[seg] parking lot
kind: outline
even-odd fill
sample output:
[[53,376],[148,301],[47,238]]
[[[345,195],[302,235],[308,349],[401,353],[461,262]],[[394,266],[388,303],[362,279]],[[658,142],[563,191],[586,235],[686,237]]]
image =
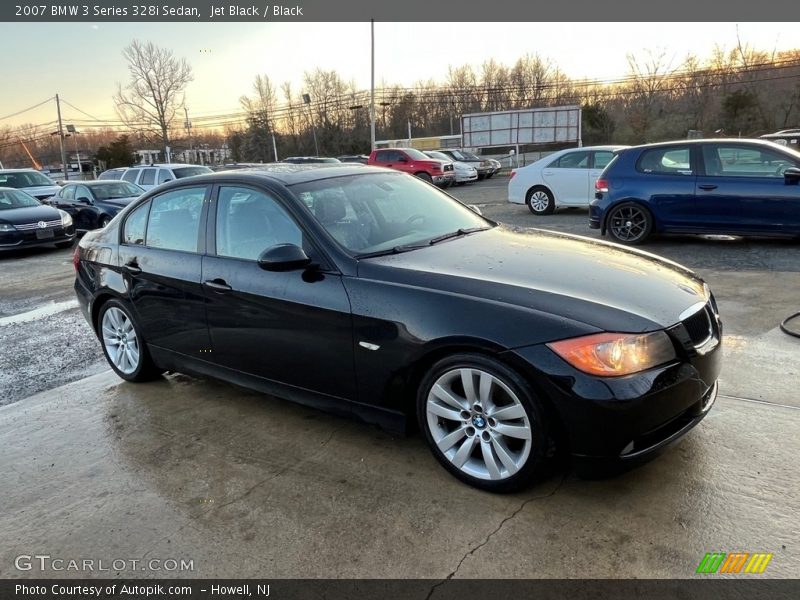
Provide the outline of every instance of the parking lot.
[[[795,391],[800,373],[800,341],[779,331],[780,320],[800,309],[800,245],[797,241],[677,237],[657,238],[643,248],[693,268],[709,283],[717,298],[725,328],[720,397],[708,417],[681,442],[647,465],[618,476],[585,480],[566,467],[527,492],[505,496],[486,494],[459,483],[440,468],[419,436],[404,438],[225,384],[172,375],[150,384],[127,385],[107,369],[99,345],[73,302],[71,250],[35,250],[0,256],[0,429],[5,458],[0,465],[6,496],[0,519],[0,577],[93,575],[39,569],[19,571],[14,565],[17,555],[37,553],[66,558],[192,560],[194,570],[170,572],[167,576],[204,577],[536,578],[589,577],[690,578],[706,552],[774,552],[767,574],[774,578],[800,575],[800,476],[794,462],[800,451],[800,398]],[[542,227],[597,238],[600,233],[587,229],[587,209],[562,210],[548,217],[535,217],[524,207],[506,202],[506,179],[502,177],[451,190],[454,196],[479,207],[489,218],[524,227]],[[98,573],[97,576],[154,577],[154,567]]]

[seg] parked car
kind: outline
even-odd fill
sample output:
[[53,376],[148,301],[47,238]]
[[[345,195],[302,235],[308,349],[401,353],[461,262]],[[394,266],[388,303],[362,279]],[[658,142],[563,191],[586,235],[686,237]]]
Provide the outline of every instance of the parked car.
[[31,169],[2,169],[0,172],[0,187],[9,187],[21,190],[37,199],[45,199],[54,195],[60,188],[53,180],[38,171]]
[[311,164],[334,163],[340,163],[339,159],[329,157],[307,156],[301,156],[297,157],[288,157],[279,162],[294,164]]
[[77,248],[75,290],[84,315],[96,333],[111,368],[126,381],[145,381],[167,370],[211,376],[400,431],[416,421],[437,460],[462,481],[494,492],[523,487],[543,473],[550,455],[559,448],[580,455],[635,463],[678,439],[704,417],[714,402],[721,363],[721,327],[714,298],[700,277],[674,263],[613,244],[557,233],[509,228],[482,217],[448,195],[414,177],[389,169],[336,164],[286,166],[215,174],[166,184],[129,205],[108,227],[87,233]]
[[125,181],[105,181],[70,182],[65,184],[53,198],[49,199],[48,203],[69,213],[72,217],[76,230],[83,231],[105,227],[117,213],[131,202],[144,193],[144,189]]
[[164,183],[174,180],[213,172],[208,166],[185,164],[178,164],[162,164],[142,165],[126,168],[121,175],[117,177],[118,169],[113,169],[113,174],[106,176],[107,171],[101,174],[98,179],[120,179],[139,186],[145,190],[149,190]]
[[438,151],[446,155],[452,160],[463,162],[471,165],[476,168],[479,180],[483,180],[492,174],[493,168],[489,160],[480,158],[474,154],[465,150],[449,149],[439,149]]
[[800,153],[767,141],[738,139],[708,139],[649,144],[619,151],[595,183],[595,199],[591,202],[589,224],[620,243],[640,244],[656,233],[687,233],[800,237]]
[[448,187],[454,183],[456,178],[452,161],[431,158],[420,151],[413,148],[388,148],[374,150],[370,155],[368,165],[380,166],[393,169],[410,174],[441,187]]
[[76,235],[71,216],[64,211],[43,204],[39,200],[22,190],[8,187],[0,187],[0,250],[5,250],[44,245],[54,245],[59,248],[72,247]]
[[511,170],[508,186],[508,201],[512,203],[526,204],[532,213],[540,216],[552,214],[557,207],[577,207],[588,206],[594,196],[594,183],[602,171],[613,157],[615,151],[624,146],[595,146],[562,150],[551,154],[529,165]]
[[455,174],[455,183],[461,185],[471,182],[476,181],[478,178],[477,170],[472,166],[470,164],[459,161],[455,161],[443,153],[436,151],[426,151],[423,153],[432,158],[438,159],[452,163]]
[[341,162],[359,163],[363,164],[367,164],[370,156],[364,155],[344,155],[337,158]]

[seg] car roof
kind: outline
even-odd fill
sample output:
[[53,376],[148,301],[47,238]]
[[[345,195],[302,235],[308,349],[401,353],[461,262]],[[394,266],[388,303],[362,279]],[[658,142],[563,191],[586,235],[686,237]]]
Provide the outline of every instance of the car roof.
[[140,168],[153,168],[157,167],[168,168],[195,167],[202,167],[208,165],[203,165],[184,163],[155,163],[153,164],[135,165],[127,168],[135,169]]
[[290,185],[334,177],[338,177],[375,172],[381,172],[398,173],[394,170],[368,166],[358,163],[314,163],[304,164],[282,163],[267,163],[263,165],[241,169],[217,172],[213,174],[198,176],[201,178],[227,176],[259,176],[276,180],[286,185]]
[[643,144],[631,147],[631,149],[637,149],[663,147],[667,147],[675,145],[684,145],[688,144],[693,145],[708,143],[744,144],[774,149],[776,145],[772,142],[764,139],[742,138],[701,138],[703,139],[679,140],[674,140],[647,144]]
[[45,174],[40,171],[37,170],[32,168],[19,168],[15,169],[0,169],[0,173],[7,173],[30,172],[35,172],[40,173],[46,176]]
[[62,187],[66,187],[70,185],[85,185],[90,187],[94,186],[111,185],[117,185],[121,183],[131,183],[123,180],[74,180],[74,181],[66,181]]

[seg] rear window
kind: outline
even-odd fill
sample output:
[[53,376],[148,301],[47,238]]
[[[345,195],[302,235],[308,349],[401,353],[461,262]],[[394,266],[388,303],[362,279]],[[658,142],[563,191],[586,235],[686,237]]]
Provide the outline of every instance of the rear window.
[[690,150],[689,146],[670,146],[655,148],[643,151],[636,165],[637,170],[643,173],[649,174],[692,175],[690,160]]
[[190,167],[185,167],[175,168],[172,170],[174,175],[176,179],[179,179],[199,175],[210,173],[212,172],[210,168],[203,166],[194,166]]

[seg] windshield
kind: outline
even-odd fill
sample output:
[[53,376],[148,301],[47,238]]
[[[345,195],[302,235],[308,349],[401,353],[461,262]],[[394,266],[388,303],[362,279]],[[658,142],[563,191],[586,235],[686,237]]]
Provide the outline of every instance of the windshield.
[[173,171],[175,178],[177,179],[199,175],[210,173],[212,172],[210,168],[203,166],[194,166],[192,167],[188,167],[174,168]]
[[133,197],[137,197],[145,191],[138,186],[124,181],[111,183],[91,186],[95,196],[99,200],[106,200]]
[[404,173],[371,173],[324,179],[292,186],[292,191],[311,211],[326,230],[344,247],[357,256],[396,249],[401,246],[425,245],[445,234],[491,227],[492,223],[434,187]]
[[33,197],[24,192],[8,189],[4,190],[0,190],[0,210],[29,207],[39,206],[42,204]]
[[20,172],[12,172],[0,173],[0,187],[4,187],[23,188],[39,186],[54,186],[55,184],[51,179],[36,171],[22,171]]
[[403,151],[413,160],[427,160],[430,158],[422,152],[416,149],[412,148],[404,148]]
[[448,156],[447,155],[437,151],[430,151],[426,153],[429,157],[436,158],[436,159],[443,160],[450,162],[453,160]]

